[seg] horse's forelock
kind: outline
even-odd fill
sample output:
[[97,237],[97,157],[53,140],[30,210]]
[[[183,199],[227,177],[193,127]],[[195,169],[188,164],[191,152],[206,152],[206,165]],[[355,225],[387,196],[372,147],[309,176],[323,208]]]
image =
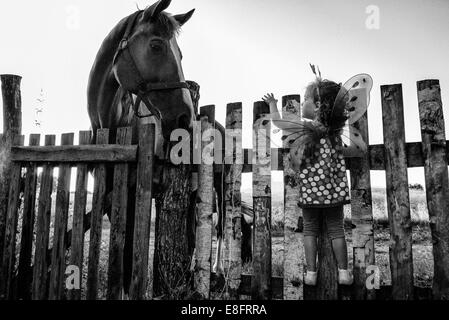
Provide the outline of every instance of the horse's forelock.
[[180,32],[181,28],[181,27],[177,20],[171,15],[165,12],[162,12],[162,13],[158,15],[152,23],[155,27],[158,33],[159,32],[165,37],[170,38],[174,36],[176,37]]

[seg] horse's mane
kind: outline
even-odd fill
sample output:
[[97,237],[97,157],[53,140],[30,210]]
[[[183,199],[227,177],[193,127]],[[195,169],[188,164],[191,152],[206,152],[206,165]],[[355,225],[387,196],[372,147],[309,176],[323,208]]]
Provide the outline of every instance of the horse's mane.
[[162,33],[162,35],[167,37],[170,38],[173,36],[175,36],[179,35],[181,28],[180,24],[176,21],[173,16],[165,12],[162,12],[153,23],[157,26],[157,30]]

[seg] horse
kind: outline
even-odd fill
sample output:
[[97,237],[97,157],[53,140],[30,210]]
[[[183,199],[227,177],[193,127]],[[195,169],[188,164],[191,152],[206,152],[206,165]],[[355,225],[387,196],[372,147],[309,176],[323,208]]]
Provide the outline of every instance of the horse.
[[[95,143],[97,129],[106,128],[110,129],[109,143],[115,143],[117,127],[131,126],[133,130],[132,143],[137,144],[137,126],[146,123],[154,123],[156,131],[155,144],[155,156],[160,159],[167,159],[169,152],[167,145],[172,131],[179,128],[191,131],[195,117],[194,106],[188,84],[185,79],[182,67],[182,54],[176,39],[180,29],[193,15],[194,9],[184,14],[170,15],[164,11],[170,4],[172,0],[160,0],[143,10],[140,10],[122,19],[110,32],[101,44],[90,73],[88,83],[88,113],[93,134],[91,143]],[[124,291],[128,292],[131,277],[135,198],[135,171],[133,167],[130,171],[124,254]],[[224,182],[223,175],[219,172],[214,174],[214,186],[217,197],[217,209],[218,215],[217,234],[219,239],[223,238],[224,204],[223,194]],[[193,252],[195,238],[194,233],[194,209],[189,215],[190,225],[189,246]],[[106,194],[110,195],[113,187],[112,174],[113,168],[107,168]],[[216,122],[216,127],[225,137],[223,126]],[[153,184],[156,190],[159,182],[157,173]],[[195,203],[195,186],[190,202]],[[220,265],[216,261],[215,268]],[[221,260],[218,253],[217,261]],[[155,168],[156,173],[161,168]],[[109,217],[111,213],[106,211]]]

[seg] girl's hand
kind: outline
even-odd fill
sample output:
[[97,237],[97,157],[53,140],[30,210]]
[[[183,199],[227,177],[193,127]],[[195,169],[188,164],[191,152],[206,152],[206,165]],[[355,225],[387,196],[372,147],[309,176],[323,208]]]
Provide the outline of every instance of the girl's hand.
[[274,97],[273,93],[269,93],[267,94],[261,99],[265,102],[270,105],[271,104],[277,104],[278,100]]

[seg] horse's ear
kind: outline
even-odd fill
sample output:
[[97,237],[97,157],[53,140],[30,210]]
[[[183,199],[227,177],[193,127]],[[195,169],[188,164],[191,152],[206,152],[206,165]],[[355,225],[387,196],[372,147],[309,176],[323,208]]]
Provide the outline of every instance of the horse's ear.
[[178,22],[180,26],[184,25],[192,16],[195,10],[196,9],[192,9],[192,10],[184,14],[182,14],[174,15],[173,18]]
[[149,7],[145,9],[142,20],[143,19],[145,21],[149,21],[156,17],[163,11],[168,8],[171,2],[171,0],[159,0],[159,1],[155,3]]

